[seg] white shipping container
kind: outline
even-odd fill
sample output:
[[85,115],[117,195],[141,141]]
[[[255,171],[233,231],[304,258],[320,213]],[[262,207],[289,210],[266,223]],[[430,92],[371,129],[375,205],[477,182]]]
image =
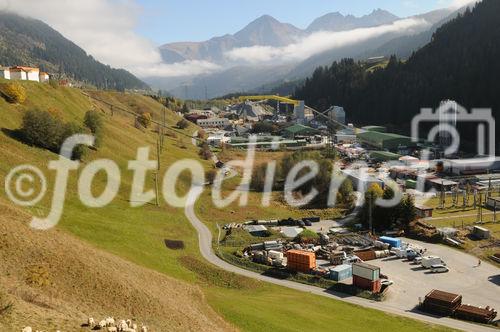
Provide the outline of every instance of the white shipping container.
[[380,279],[380,268],[366,264],[362,263],[354,263],[352,266],[353,271],[352,272],[353,275],[366,279],[373,281]]

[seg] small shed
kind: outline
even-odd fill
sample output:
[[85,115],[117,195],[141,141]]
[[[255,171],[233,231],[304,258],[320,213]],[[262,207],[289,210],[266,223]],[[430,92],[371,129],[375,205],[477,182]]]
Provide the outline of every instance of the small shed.
[[432,217],[434,208],[422,205],[415,205],[416,213],[418,218],[430,218]]
[[257,236],[261,237],[266,235],[267,233],[267,229],[265,226],[261,225],[247,225],[249,226],[244,226],[245,230],[246,230],[253,236]]

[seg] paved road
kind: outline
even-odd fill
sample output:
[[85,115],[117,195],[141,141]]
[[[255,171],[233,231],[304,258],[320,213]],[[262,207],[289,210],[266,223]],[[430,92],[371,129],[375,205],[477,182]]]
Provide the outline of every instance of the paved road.
[[[448,318],[440,318],[427,315],[403,308],[396,303],[372,301],[357,297],[347,295],[342,293],[327,291],[321,288],[286,280],[282,280],[269,277],[229,264],[218,257],[214,252],[212,246],[212,233],[208,228],[197,216],[194,210],[194,206],[199,196],[203,191],[203,187],[193,187],[188,196],[185,208],[185,215],[198,233],[200,252],[205,259],[218,267],[227,271],[251,278],[281,286],[296,290],[330,298],[382,311],[388,313],[406,317],[430,323],[443,325],[452,328],[469,332],[498,331],[498,329],[490,328]],[[409,298],[406,303],[413,301],[418,303],[418,299],[413,299]]]

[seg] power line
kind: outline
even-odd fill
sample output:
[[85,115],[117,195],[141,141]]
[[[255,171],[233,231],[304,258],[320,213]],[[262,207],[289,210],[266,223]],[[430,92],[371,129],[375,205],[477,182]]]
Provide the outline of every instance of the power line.
[[[117,110],[130,114],[136,117],[140,116],[141,114],[131,111],[101,99],[100,98],[89,95],[84,92],[83,91],[84,94],[93,99],[103,103],[107,105],[111,108],[112,111]],[[202,140],[196,137],[194,137],[181,131],[167,126],[166,123],[159,122],[152,119],[151,118],[151,122],[157,125],[162,128],[165,128],[172,131],[184,136],[194,139],[201,142]]]

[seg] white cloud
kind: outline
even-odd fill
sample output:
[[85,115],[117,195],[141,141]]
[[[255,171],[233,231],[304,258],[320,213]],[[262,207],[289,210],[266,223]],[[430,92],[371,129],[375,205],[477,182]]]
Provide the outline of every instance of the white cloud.
[[464,7],[464,6],[473,4],[477,2],[479,2],[482,0],[452,0],[450,6],[450,8],[457,9]]
[[125,68],[142,77],[149,76],[193,75],[216,70],[217,66],[209,63],[189,61],[171,65],[163,64],[161,56],[156,46],[152,42],[136,33],[137,19],[143,9],[133,0],[0,0],[0,9],[5,9],[18,14],[42,20],[84,49],[98,60],[114,67]]
[[368,28],[361,28],[348,31],[334,32],[323,31],[317,32],[303,38],[297,42],[283,47],[258,46],[237,48],[227,52],[226,57],[231,60],[236,61],[245,61],[251,63],[273,62],[280,61],[291,61],[304,60],[311,56],[325,51],[358,43],[389,33],[394,33],[409,34],[430,26],[428,22],[423,19],[417,19],[411,18],[399,20],[391,24]]
[[154,66],[138,67],[137,66],[136,70],[146,77],[177,77],[191,75],[197,75],[209,73],[214,72],[222,68],[218,65],[207,61],[191,60],[186,60],[186,61],[169,64],[158,64]]

